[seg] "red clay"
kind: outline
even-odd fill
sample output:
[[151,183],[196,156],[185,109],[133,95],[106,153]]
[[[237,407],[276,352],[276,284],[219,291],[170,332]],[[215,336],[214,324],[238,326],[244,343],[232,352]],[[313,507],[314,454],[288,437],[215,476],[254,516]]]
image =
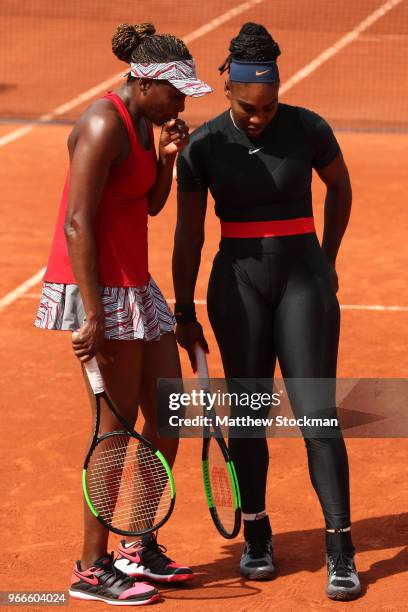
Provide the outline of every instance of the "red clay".
[[[0,313],[0,371],[3,442],[0,450],[2,507],[0,590],[67,590],[73,561],[80,555],[82,510],[81,465],[91,423],[79,368],[69,347],[69,334],[35,330],[33,324],[40,285]],[[269,445],[271,458],[267,501],[275,534],[277,578],[271,583],[244,582],[237,571],[242,544],[241,537],[232,542],[222,540],[214,528],[207,510],[201,481],[200,440],[183,440],[176,465],[177,505],[171,521],[161,530],[160,539],[177,561],[190,564],[198,576],[190,585],[159,587],[164,597],[163,610],[211,611],[318,610],[339,606],[324,597],[325,575],[321,510],[309,481],[303,440],[271,439]],[[340,134],[339,139],[350,168],[354,190],[354,205],[351,223],[338,259],[341,304],[375,304],[408,306],[408,288],[404,277],[408,266],[406,211],[408,144],[407,135]],[[407,444],[403,439],[354,439],[347,442],[350,459],[353,527],[365,597],[347,605],[348,609],[386,611],[408,610],[408,548]],[[66,163],[65,142],[69,127],[42,127],[0,150],[0,180],[2,187],[2,230],[0,274],[0,297],[8,293],[46,264]],[[339,373],[343,377],[407,377],[408,313],[343,310]],[[173,298],[170,263],[175,219],[175,198],[173,193],[163,213],[150,221],[150,270],[166,296]],[[207,236],[196,294],[197,299],[205,299],[207,280],[219,237],[219,228],[210,203],[206,231]],[[226,41],[249,15],[244,14],[230,22],[223,30],[204,41],[213,44],[221,62],[225,54]],[[212,376],[222,376],[221,364],[203,304],[197,307],[210,345],[210,367]],[[316,221],[321,233],[323,188],[314,181]],[[200,18],[182,27],[168,16],[165,28],[181,34],[201,25]],[[309,59],[301,55],[284,69],[288,75]],[[366,0],[350,22],[379,5]],[[71,601],[70,606],[83,610],[95,609],[95,603]],[[100,42],[109,39],[111,23],[95,35]],[[209,110],[204,101],[189,115],[194,118]],[[309,49],[311,59],[331,40],[326,40]],[[94,75],[94,83],[110,75],[110,68]],[[203,71],[203,79],[212,70],[212,82],[218,84],[212,64]],[[182,359],[184,376],[192,374],[183,352]],[[0,136],[15,128],[0,126]],[[71,92],[63,91],[61,102],[68,100]],[[95,52],[92,44],[83,53]],[[225,10],[236,3],[222,3]],[[262,4],[256,14],[262,20]],[[193,53],[201,42],[191,44]],[[68,48],[71,53],[74,45],[70,39]],[[325,78],[331,78],[328,65]],[[277,26],[285,31],[284,21]]]
[[[32,326],[37,300],[23,297],[1,313],[2,329],[0,337],[3,429],[2,464],[10,466],[0,474],[3,496],[2,589],[67,589],[72,562],[80,552],[82,508],[80,470],[91,420],[78,366],[71,353],[68,334],[35,330]],[[197,580],[182,588],[164,587],[165,609],[220,610],[228,605],[235,610],[295,609],[316,610],[335,605],[324,598],[323,534],[320,509],[309,482],[303,441],[275,439],[270,441],[271,464],[268,502],[275,533],[278,576],[272,583],[244,583],[236,572],[242,541],[224,542],[214,529],[206,509],[200,474],[200,441],[184,439],[175,469],[178,497],[174,516],[161,532],[161,539],[178,561],[191,564],[198,575]],[[379,303],[407,305],[407,289],[403,279],[407,253],[402,240],[404,214],[401,204],[408,187],[408,180],[396,166],[408,155],[408,137],[346,134],[339,137],[354,180],[355,202],[352,220],[339,260],[341,302],[364,304]],[[408,503],[405,439],[348,440],[350,454],[352,509],[359,567],[366,592],[364,598],[349,605],[360,610],[403,610],[408,593],[404,572],[407,566]],[[38,137],[35,133],[16,143],[12,149],[0,151],[6,207],[2,215],[9,237],[2,256],[14,265],[4,265],[0,281],[3,296],[45,263],[63,174],[65,128],[42,128],[41,143],[56,142],[55,148],[43,147],[42,168],[31,176],[29,160],[35,159]],[[407,313],[344,311],[339,369],[340,376],[406,376]],[[170,263],[176,204],[172,195],[163,214],[150,222],[150,269],[167,297],[172,297]],[[205,298],[206,281],[220,231],[210,206],[207,222],[207,237],[196,297]],[[222,376],[221,361],[208,325],[204,306],[197,307],[211,347],[210,366],[213,376]],[[321,227],[321,189],[316,190],[316,217]],[[378,151],[368,177],[367,161],[374,147]],[[182,353],[184,376],[191,377],[191,371]],[[72,601],[71,605],[91,610],[92,604]],[[20,188],[23,183],[31,185],[30,193]]]

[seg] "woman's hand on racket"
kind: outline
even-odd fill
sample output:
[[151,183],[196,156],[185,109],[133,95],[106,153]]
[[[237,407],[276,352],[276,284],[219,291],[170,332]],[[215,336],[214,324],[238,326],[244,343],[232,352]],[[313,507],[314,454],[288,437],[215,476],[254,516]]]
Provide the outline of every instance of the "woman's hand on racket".
[[94,357],[101,347],[104,341],[105,323],[104,317],[100,316],[85,321],[79,330],[72,335],[72,344],[75,355],[82,363],[89,361],[93,357]]
[[174,156],[188,144],[189,140],[189,128],[183,120],[179,119],[172,119],[163,125],[160,137],[159,146],[159,153],[161,157]]
[[209,353],[208,345],[203,334],[203,330],[201,324],[197,321],[189,323],[177,324],[175,333],[178,344],[187,351],[193,371],[193,372],[197,372],[197,361],[194,346],[197,342],[201,346],[205,353]]

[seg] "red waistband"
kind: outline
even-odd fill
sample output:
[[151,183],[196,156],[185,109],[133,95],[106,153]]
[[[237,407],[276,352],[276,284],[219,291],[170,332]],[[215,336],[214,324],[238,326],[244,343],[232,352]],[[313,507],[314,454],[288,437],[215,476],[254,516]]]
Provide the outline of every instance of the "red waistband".
[[263,237],[284,236],[311,233],[315,233],[314,218],[312,217],[285,220],[254,222],[221,222],[221,235],[225,238],[254,238]]

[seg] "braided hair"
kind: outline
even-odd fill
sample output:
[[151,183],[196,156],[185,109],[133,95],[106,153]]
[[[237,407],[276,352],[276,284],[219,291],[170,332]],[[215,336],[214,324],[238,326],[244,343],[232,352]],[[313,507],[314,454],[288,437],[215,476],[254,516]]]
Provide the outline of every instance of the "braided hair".
[[232,60],[251,61],[275,61],[281,53],[280,49],[278,45],[264,26],[250,22],[246,22],[242,27],[238,35],[231,40],[229,48],[230,54],[219,68],[220,75],[228,70]]
[[[170,34],[165,34],[157,35],[154,25],[150,23],[143,23],[136,25],[122,24],[117,27],[112,39],[112,50],[115,56],[119,59],[127,63],[159,63],[177,60],[191,60],[192,56],[183,41]],[[136,80],[129,73],[128,76],[129,81]]]

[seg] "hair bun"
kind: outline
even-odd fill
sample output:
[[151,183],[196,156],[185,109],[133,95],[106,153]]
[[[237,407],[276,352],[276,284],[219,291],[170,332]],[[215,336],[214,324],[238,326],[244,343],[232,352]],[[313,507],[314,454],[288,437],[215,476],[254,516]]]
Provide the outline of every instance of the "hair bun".
[[251,22],[247,22],[242,26],[238,35],[232,39],[229,49],[232,57],[236,59],[250,60],[276,60],[281,53],[280,49],[278,45],[264,26]]
[[246,22],[241,28],[239,32],[238,36],[243,36],[247,35],[254,36],[258,36],[263,35],[270,36],[266,28],[260,24],[257,24],[253,22]]
[[132,54],[135,49],[140,43],[144,37],[154,35],[156,31],[154,25],[148,22],[136,25],[120,24],[117,28],[112,38],[112,50],[115,56],[119,59],[128,63],[131,63]]

